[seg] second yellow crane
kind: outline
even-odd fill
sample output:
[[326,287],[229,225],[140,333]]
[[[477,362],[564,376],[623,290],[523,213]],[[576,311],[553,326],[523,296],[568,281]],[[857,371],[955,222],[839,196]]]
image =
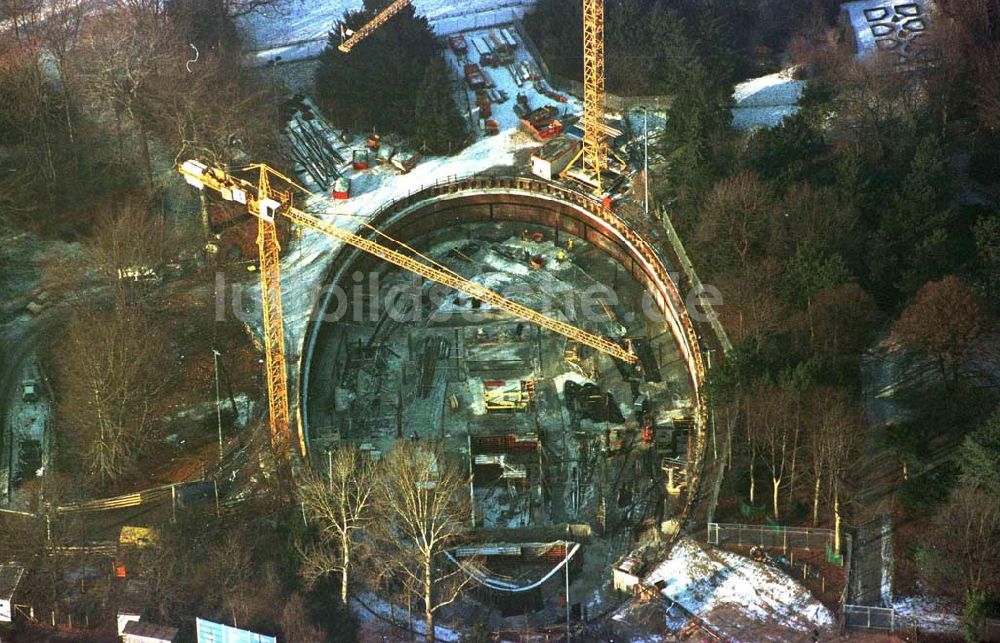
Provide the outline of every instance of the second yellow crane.
[[340,44],[338,48],[342,53],[349,53],[354,46],[372,33],[411,3],[412,0],[395,0],[378,14],[371,20],[356,31],[355,31]]
[[[291,188],[303,190],[296,182],[266,165],[256,164],[242,169],[260,172],[257,185],[233,175],[221,168],[210,167],[198,161],[189,160],[177,167],[188,183],[200,189],[208,188],[220,194],[225,199],[246,205],[248,211],[258,219],[258,233],[267,383],[270,408],[270,425],[273,443],[277,449],[287,444],[290,437],[290,424],[284,344],[284,331],[281,300],[279,246],[274,220],[279,214],[299,225],[316,231],[361,250],[431,281],[444,285],[497,309],[631,364],[637,363],[637,356],[619,344],[505,298],[494,291],[462,277],[453,271],[421,255],[406,254],[368,238],[325,221],[293,206],[290,190],[275,190],[271,185],[271,178],[277,178]],[[403,249],[408,246],[374,229],[376,234]],[[298,449],[305,456],[307,448],[300,432]]]

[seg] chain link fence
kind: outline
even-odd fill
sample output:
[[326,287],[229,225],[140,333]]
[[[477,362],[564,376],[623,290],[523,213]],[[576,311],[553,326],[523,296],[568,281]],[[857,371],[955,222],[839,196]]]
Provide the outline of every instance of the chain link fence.
[[[755,525],[724,523],[708,523],[708,543],[715,545],[755,546],[784,549],[825,550],[831,547],[834,541],[834,531],[829,529],[788,527],[777,525]],[[850,549],[850,535],[844,534],[846,551]]]
[[899,624],[894,609],[868,606],[844,604],[843,609],[843,624],[846,629],[859,629],[891,632],[895,630]]

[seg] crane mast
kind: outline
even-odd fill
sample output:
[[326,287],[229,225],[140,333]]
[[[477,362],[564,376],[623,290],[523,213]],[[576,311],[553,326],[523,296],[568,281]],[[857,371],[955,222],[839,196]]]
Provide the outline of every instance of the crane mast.
[[[258,244],[260,268],[263,331],[265,350],[266,384],[268,392],[271,441],[276,453],[287,454],[286,444],[290,435],[290,420],[287,387],[287,370],[285,361],[284,330],[281,293],[280,268],[280,246],[274,221],[275,212],[280,207],[280,203],[269,198],[256,199],[256,213],[258,220]],[[266,171],[260,171],[257,195],[270,195],[269,175]],[[304,442],[300,440],[300,452],[305,455]]]
[[342,53],[349,53],[356,44],[367,37],[394,16],[411,3],[411,0],[395,0],[367,23],[356,31],[348,38],[341,43],[338,48]]
[[[637,363],[637,355],[616,343],[583,330],[571,324],[547,316],[523,305],[505,298],[491,290],[432,263],[400,252],[375,241],[330,223],[292,206],[289,193],[273,190],[269,177],[274,176],[293,186],[295,182],[264,164],[251,165],[243,169],[260,171],[258,185],[232,175],[220,168],[212,167],[190,159],[177,167],[188,183],[200,189],[209,188],[219,193],[224,199],[246,205],[249,212],[258,218],[258,245],[260,253],[263,318],[272,443],[277,448],[287,443],[290,435],[290,425],[280,285],[280,249],[274,222],[275,216],[279,214],[300,225],[347,244],[431,281],[444,285],[516,317],[585,345],[630,364]],[[307,453],[304,438],[300,431],[298,448],[303,456]]]
[[594,188],[595,193],[600,194],[602,190],[602,171],[607,167],[608,157],[607,132],[604,120],[605,110],[604,0],[583,0],[584,105],[583,118],[584,135],[580,151],[563,172],[562,176],[572,175],[576,171],[582,174],[582,178]]

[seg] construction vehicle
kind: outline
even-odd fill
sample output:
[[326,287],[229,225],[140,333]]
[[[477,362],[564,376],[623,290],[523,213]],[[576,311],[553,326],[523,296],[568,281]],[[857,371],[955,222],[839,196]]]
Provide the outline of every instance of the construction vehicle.
[[479,89],[481,90],[476,90],[476,104],[478,108],[480,119],[489,119],[492,115],[492,105],[490,97],[486,90]]
[[363,171],[369,169],[369,153],[367,149],[356,149],[352,151],[352,168],[357,171]]
[[[321,233],[431,281],[449,287],[493,308],[632,364],[638,360],[637,356],[614,341],[592,334],[568,323],[550,317],[503,297],[494,291],[467,279],[443,265],[419,253],[407,245],[362,222],[384,242],[377,241],[355,233],[294,207],[293,196],[295,191],[311,196],[310,191],[276,170],[264,164],[246,166],[243,171],[257,173],[257,184],[230,174],[225,169],[189,159],[178,166],[178,170],[188,183],[200,190],[209,189],[220,194],[223,199],[243,204],[258,221],[258,239],[266,378],[272,446],[284,457],[291,455],[283,447],[289,443],[291,432],[284,339],[284,324],[281,295],[280,254],[275,218],[280,215],[297,225]],[[304,436],[300,430],[298,449],[303,458],[307,453]],[[283,182],[283,189],[272,188],[272,180]]]
[[550,139],[562,132],[562,124],[557,119],[558,111],[553,106],[544,106],[528,112],[521,116],[520,121],[522,128],[537,140],[541,141],[545,141]]
[[516,115],[521,118],[530,111],[530,108],[527,96],[522,93],[517,93],[516,100],[513,109]]
[[468,50],[468,46],[464,37],[460,34],[453,34],[448,37],[448,45],[458,58],[463,59],[467,56]]
[[332,192],[333,199],[344,200],[349,198],[350,194],[351,180],[345,177],[341,176],[335,180]]
[[489,88],[489,82],[479,65],[475,63],[466,63],[463,68],[464,76],[466,84],[473,90],[479,90]]

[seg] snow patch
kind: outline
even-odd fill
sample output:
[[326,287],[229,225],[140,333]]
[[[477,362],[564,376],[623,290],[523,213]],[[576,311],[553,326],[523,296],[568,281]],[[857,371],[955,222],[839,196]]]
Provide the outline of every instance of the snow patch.
[[915,623],[921,630],[942,633],[956,633],[961,631],[962,623],[959,615],[952,612],[938,601],[926,596],[920,595],[897,599],[892,606],[896,612],[896,616],[905,624],[909,621]]
[[[338,25],[346,11],[360,10],[363,6],[362,0],[293,0],[274,6],[262,7],[239,20],[238,25],[260,62],[272,61],[279,57],[284,62],[315,57],[325,48],[329,32],[338,32]],[[413,3],[418,14],[426,16],[435,32],[439,35],[509,23],[522,18],[534,5],[534,0],[471,0],[458,4],[441,0],[417,0]]]
[[[407,627],[406,620],[407,611],[405,607],[401,607],[384,600],[373,593],[365,592],[360,595],[361,603],[357,600],[351,600],[352,610],[360,621],[371,624],[392,627],[382,621],[389,621],[405,628]],[[440,625],[435,622],[434,635],[437,641],[459,641],[463,638],[460,633]],[[418,610],[413,610],[412,630],[422,636],[426,636],[426,626]],[[400,633],[393,628],[393,634]],[[371,612],[375,612],[377,616]]]
[[788,69],[780,72],[748,80],[735,86],[733,97],[735,104],[732,110],[733,119],[732,124],[735,128],[746,131],[761,128],[770,128],[779,125],[786,117],[796,114],[799,110],[798,103],[805,86],[805,81],[796,80],[792,78],[793,69]]
[[802,632],[834,624],[833,614],[812,596],[806,589],[780,570],[722,550],[706,551],[694,541],[684,538],[674,546],[669,557],[642,581],[647,587],[662,583],[661,594],[682,606],[700,618],[708,625],[733,640],[743,639],[748,634],[744,630],[758,624],[771,624]]

